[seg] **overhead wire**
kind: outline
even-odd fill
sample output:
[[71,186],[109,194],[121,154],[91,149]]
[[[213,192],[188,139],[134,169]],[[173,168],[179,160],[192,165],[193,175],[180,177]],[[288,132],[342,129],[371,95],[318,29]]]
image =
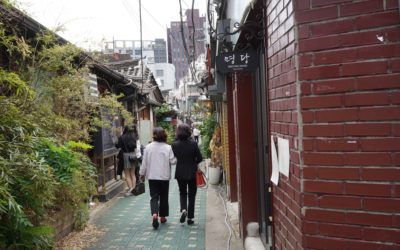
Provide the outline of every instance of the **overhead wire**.
[[[196,48],[195,37],[196,29],[194,19],[194,6],[195,0],[192,0],[191,17],[192,24],[193,28],[192,39],[193,49],[192,53],[193,67],[193,74],[192,78],[194,82],[195,81],[196,71],[196,64],[195,66],[196,60]],[[189,37],[190,39],[190,36]]]
[[183,2],[186,6],[188,9],[190,7],[186,2],[185,0],[182,0]]
[[[145,10],[150,17],[162,28],[165,28],[151,13],[147,10],[143,4],[142,5],[143,10]],[[176,39],[172,34],[168,35],[174,40],[180,45],[181,45],[178,40],[179,39]]]
[[[140,26],[137,24],[140,23],[140,18],[137,16],[135,11],[130,3],[126,0],[120,0],[122,4],[123,4],[125,8],[131,16],[130,17],[135,24],[138,29],[140,30]],[[153,33],[152,29],[146,29],[144,30],[147,35],[150,35],[156,37],[156,35],[157,34]],[[144,9],[148,14],[149,12],[145,9],[144,8],[143,3],[142,5],[142,9]],[[157,22],[158,22],[152,15],[151,17]],[[136,19],[133,19],[134,18]]]
[[185,53],[189,66],[190,71],[192,76],[192,78],[194,78],[194,74],[193,69],[191,63],[192,60],[191,60],[189,52],[187,48],[186,39],[185,40],[184,29],[183,21],[182,6],[182,0],[179,0],[180,10],[180,19],[181,33],[182,41]]
[[127,11],[129,15],[129,16],[137,28],[140,30],[140,25],[137,24],[140,23],[140,18],[138,17],[137,16],[134,9],[132,7],[127,1],[128,0],[120,0],[120,1],[123,5]]
[[[175,37],[171,32],[169,35],[169,37],[175,41],[177,45],[181,47],[185,53],[187,52],[187,48],[185,51],[185,46],[184,48],[185,43],[181,42],[176,38]],[[147,10],[143,4],[142,5],[143,10],[147,12],[147,13],[161,28],[165,28],[151,13]],[[185,54],[185,58],[186,57],[188,61],[188,65],[192,76],[193,79],[194,77],[194,76],[192,72],[194,70],[191,68],[191,64],[187,55]],[[183,35],[181,33],[182,39],[185,39]],[[187,5],[186,2],[185,4]],[[181,14],[181,11],[180,12]]]
[[[120,0],[124,5],[127,10],[138,20],[135,21],[139,21],[138,17],[135,14],[134,10],[133,10],[131,5],[126,1],[128,0]],[[146,8],[144,4],[142,2],[142,8],[160,27],[164,29],[165,28],[164,25],[159,22]],[[177,38],[175,38],[172,34],[168,35],[179,44],[180,44]],[[151,33],[155,38],[156,36],[157,35],[151,32]],[[137,22],[134,23],[137,25]]]
[[[169,37],[176,41],[178,45],[182,46],[185,53],[184,53],[188,63],[189,69],[193,79],[195,79],[196,70],[194,65],[195,61],[196,50],[195,35],[196,29],[194,21],[194,16],[193,14],[195,2],[192,0],[192,4],[191,9],[192,14],[191,19],[192,17],[193,32],[193,36],[191,37],[193,45],[193,50],[190,54],[187,47],[186,40],[184,35],[182,7],[181,1],[188,7],[189,7],[185,0],[181,0],[179,1],[180,5],[181,29],[181,33],[182,43],[180,43],[176,37],[170,32]],[[131,5],[125,0],[120,0],[123,4],[127,11],[131,14],[131,18],[137,26],[137,16]],[[143,9],[160,27],[165,28],[145,7],[144,5],[140,3],[141,8],[140,8],[139,12]],[[142,23],[139,28],[142,36],[143,29],[142,28]],[[142,22],[142,18],[140,12],[139,22],[140,23]],[[141,50],[143,46],[141,38]],[[142,58],[142,50],[141,52],[141,60]],[[154,35],[154,33],[151,34]]]
[[[146,8],[145,5],[142,4],[141,6],[144,11],[162,28],[164,29],[165,28]],[[125,7],[132,15],[136,17],[136,15],[135,15],[131,5],[130,4],[125,1],[127,0],[121,0],[121,2],[123,2]],[[169,34],[169,37],[173,39],[179,46],[182,46],[183,51],[184,49],[183,44],[180,42],[178,40],[173,34]],[[154,33],[151,34],[155,35]],[[188,4],[186,3],[185,3],[186,5]]]
[[208,22],[210,29],[210,35],[213,35],[211,34],[216,33],[216,29],[213,26],[211,20],[211,14],[210,7],[211,5],[210,0],[208,0],[207,9],[207,16]]
[[[138,16],[136,14],[133,8],[127,0],[120,0],[120,2],[124,5],[125,9],[133,16],[130,16],[131,19],[137,24],[138,21],[140,21]],[[131,18],[135,18],[135,20],[134,20]]]

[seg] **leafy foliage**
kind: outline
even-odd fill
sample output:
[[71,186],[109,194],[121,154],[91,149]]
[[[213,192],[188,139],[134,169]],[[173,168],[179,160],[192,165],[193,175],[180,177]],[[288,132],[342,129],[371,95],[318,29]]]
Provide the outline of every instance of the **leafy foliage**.
[[128,121],[133,118],[117,101],[118,96],[110,95],[100,99],[99,103],[90,103],[85,100],[83,89],[86,82],[88,67],[80,63],[81,53],[74,45],[57,45],[54,35],[48,32],[26,40],[16,27],[8,23],[4,16],[0,14],[0,49],[7,54],[9,65],[0,69],[0,249],[52,249],[54,229],[45,218],[53,215],[55,211],[68,210],[74,214],[76,228],[83,228],[88,220],[87,199],[96,192],[95,176],[97,172],[85,152],[90,148],[90,133],[97,125],[95,112],[103,107],[113,107],[112,112],[122,113]]
[[158,126],[162,127],[165,131],[167,135],[167,142],[168,144],[172,144],[175,138],[175,131],[173,126],[170,122],[166,121],[157,121],[157,126]]
[[159,108],[158,106],[155,110],[156,117],[161,120],[166,117],[170,117],[174,115],[175,113],[175,112],[168,104],[164,103]]
[[40,224],[41,219],[47,215],[48,209],[52,207],[54,200],[54,190],[57,184],[54,178],[51,168],[40,159],[34,149],[38,141],[38,131],[35,127],[20,111],[11,99],[2,98],[0,101],[1,112],[0,123],[0,215],[1,220],[0,227],[0,248],[8,246],[13,246],[22,249],[45,249],[51,246],[51,231],[49,227]]
[[[123,96],[121,95],[116,95],[112,93],[107,93],[101,97],[100,102],[100,104],[99,102],[101,109],[106,113],[102,115],[110,116],[119,115],[123,118],[125,126],[126,125],[131,125],[134,123],[134,119],[131,113],[127,110],[125,108],[122,103],[117,100]],[[111,125],[108,120],[105,121],[100,119],[96,117],[93,126],[109,128],[111,128]]]
[[211,156],[211,152],[209,147],[210,141],[213,135],[215,127],[217,126],[217,123],[215,115],[211,113],[206,116],[203,123],[200,127],[200,129],[202,137],[202,142],[201,147],[200,149],[202,154],[205,158],[209,158]]
[[167,143],[171,145],[175,138],[175,131],[173,125],[168,121],[164,121],[164,118],[169,117],[176,115],[175,112],[169,105],[164,103],[164,104],[159,107],[156,108],[155,111],[157,122],[157,126],[161,127],[166,131],[167,135]]

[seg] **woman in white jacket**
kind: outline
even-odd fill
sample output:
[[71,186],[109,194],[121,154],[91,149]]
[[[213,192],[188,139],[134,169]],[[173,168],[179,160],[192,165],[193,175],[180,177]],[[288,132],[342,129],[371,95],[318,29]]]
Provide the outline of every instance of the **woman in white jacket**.
[[164,224],[167,220],[166,218],[169,214],[169,205],[168,200],[169,186],[169,182],[171,178],[171,165],[176,162],[171,146],[166,143],[167,139],[167,136],[163,128],[157,126],[153,131],[153,141],[145,147],[142,163],[139,174],[142,181],[146,178],[148,180],[151,198],[150,203],[152,218],[152,224],[155,229],[157,229],[159,225],[158,218],[160,215],[160,222]]

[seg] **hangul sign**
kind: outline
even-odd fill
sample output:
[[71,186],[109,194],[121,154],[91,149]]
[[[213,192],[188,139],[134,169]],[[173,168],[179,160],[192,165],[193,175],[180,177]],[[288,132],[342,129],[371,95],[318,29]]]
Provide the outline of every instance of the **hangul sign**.
[[235,71],[251,71],[255,70],[258,66],[259,59],[259,55],[254,51],[246,51],[244,52],[236,52],[222,53],[217,56],[216,61],[217,71],[223,73],[227,73]]

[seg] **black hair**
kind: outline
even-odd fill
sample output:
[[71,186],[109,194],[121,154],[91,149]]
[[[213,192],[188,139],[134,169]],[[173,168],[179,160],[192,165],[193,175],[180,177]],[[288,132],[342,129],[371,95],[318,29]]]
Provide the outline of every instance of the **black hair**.
[[159,142],[166,142],[167,140],[167,135],[163,128],[161,127],[155,127],[153,130],[153,140]]
[[191,129],[189,125],[182,123],[184,124],[179,124],[176,130],[176,138],[180,140],[186,140],[190,138],[191,134]]

